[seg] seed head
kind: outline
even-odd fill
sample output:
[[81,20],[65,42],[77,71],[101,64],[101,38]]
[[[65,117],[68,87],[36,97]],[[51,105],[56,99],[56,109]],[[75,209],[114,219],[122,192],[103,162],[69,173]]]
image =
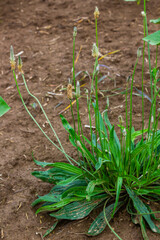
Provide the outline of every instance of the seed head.
[[142,54],[142,48],[140,46],[137,51],[137,58],[140,58]]
[[18,58],[18,68],[19,72],[23,74],[22,65],[22,60],[20,56]]
[[76,97],[79,98],[80,96],[80,84],[78,80],[77,82],[76,86],[77,84],[76,89]]
[[97,43],[94,43],[92,49],[92,55],[94,58],[98,58],[99,54],[98,48],[96,44]]
[[15,60],[13,47],[11,45],[10,50],[10,59],[11,69],[14,70],[15,68],[16,63]]
[[107,106],[106,106],[108,110],[109,106],[109,98],[107,96],[107,102],[106,100]]
[[76,37],[77,33],[77,27],[74,27],[73,32],[73,37]]
[[124,121],[122,116],[120,115],[119,114],[118,119],[120,124],[122,124]]
[[94,16],[95,20],[96,19],[99,17],[100,13],[98,7],[95,7]]
[[67,96],[69,99],[73,99],[72,88],[72,84],[68,84],[67,89]]
[[141,15],[144,17],[146,17],[146,13],[143,11],[142,10]]
[[124,128],[122,132],[123,136],[125,137],[127,133],[126,129]]
[[153,123],[154,122],[154,118],[152,114],[151,119],[151,123]]

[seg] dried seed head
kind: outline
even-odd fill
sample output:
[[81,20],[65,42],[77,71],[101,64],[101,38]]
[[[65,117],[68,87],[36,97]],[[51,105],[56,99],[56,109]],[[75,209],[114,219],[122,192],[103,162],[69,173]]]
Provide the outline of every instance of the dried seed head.
[[146,13],[143,11],[142,10],[141,15],[144,17],[146,17]]
[[94,58],[98,58],[99,54],[98,48],[96,44],[97,43],[94,43],[92,49],[92,55]]
[[73,32],[73,37],[76,37],[77,33],[77,27],[74,27]]
[[124,121],[122,116],[120,115],[119,114],[118,119],[120,124],[122,124]]
[[80,141],[77,141],[77,146],[81,148],[82,148]]
[[22,60],[20,56],[18,58],[18,68],[19,72],[23,74],[22,65]]
[[140,46],[137,51],[137,57],[140,58],[142,54],[142,48]]
[[151,119],[151,123],[153,123],[154,122],[154,118],[152,114]]
[[80,85],[79,81],[77,81],[76,88],[76,97],[79,98],[80,96]]
[[107,110],[109,107],[109,98],[107,96],[107,102],[106,100],[107,106]]
[[127,133],[125,127],[122,132],[124,137],[125,137]]
[[98,7],[95,7],[94,16],[95,20],[96,19],[99,17],[100,13]]
[[14,70],[15,68],[16,63],[15,60],[13,47],[11,45],[10,50],[10,59],[11,69]]
[[72,88],[72,84],[68,84],[67,89],[67,96],[69,99],[73,99]]

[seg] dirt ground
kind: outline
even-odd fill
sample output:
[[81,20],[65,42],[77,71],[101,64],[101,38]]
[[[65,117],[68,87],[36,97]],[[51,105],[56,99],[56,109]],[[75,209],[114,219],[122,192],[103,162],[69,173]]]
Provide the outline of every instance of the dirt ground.
[[[44,195],[51,189],[51,185],[40,181],[32,176],[31,172],[39,168],[33,163],[32,152],[37,160],[50,162],[65,161],[64,156],[53,147],[45,138],[25,111],[17,92],[12,74],[10,70],[9,57],[10,45],[13,45],[16,54],[24,50],[22,57],[25,75],[29,88],[41,101],[67,153],[76,159],[76,153],[69,143],[67,134],[63,128],[58,114],[70,104],[66,96],[66,91],[59,91],[66,88],[71,75],[72,63],[72,41],[73,27],[77,24],[78,31],[76,42],[76,57],[81,47],[80,55],[76,67],[76,73],[81,70],[91,72],[93,68],[93,59],[91,55],[92,45],[95,41],[94,19],[93,14],[96,5],[100,11],[100,17],[98,21],[99,43],[101,55],[112,51],[121,50],[117,53],[109,56],[101,61],[101,65],[107,65],[110,70],[102,66],[100,70],[102,74],[108,74],[108,78],[99,84],[99,89],[108,91],[103,92],[104,96],[100,95],[100,109],[105,110],[107,96],[118,92],[117,88],[125,89],[127,77],[132,73],[136,57],[138,47],[142,46],[143,30],[141,11],[143,10],[143,3],[139,7],[134,3],[127,3],[122,0],[83,0],[79,1],[75,0],[2,0],[0,4],[0,54],[1,58],[0,73],[0,94],[12,109],[0,119],[0,239],[13,240],[40,240],[47,229],[54,224],[54,219],[45,214],[35,215],[35,209],[30,206],[37,195]],[[79,239],[113,240],[117,238],[107,229],[100,235],[96,237],[87,237],[85,233],[93,220],[94,214],[80,221],[63,222],[45,239]],[[123,240],[142,240],[140,228],[132,223],[126,211],[122,209],[110,223]],[[26,104],[47,133],[54,138],[39,108],[33,109],[34,100],[28,96],[20,76],[18,77],[19,85]],[[124,116],[125,110],[124,95],[116,95],[109,98],[110,102],[109,114],[111,122],[116,124],[119,115]],[[134,125],[137,130],[141,128],[141,97],[134,96],[133,103]],[[147,4],[148,20],[160,17],[160,0],[151,0]],[[83,117],[83,124],[88,124],[87,110],[85,103],[85,98],[81,98],[80,105],[80,111]],[[134,86],[141,90],[141,65],[142,59],[140,59],[135,78]],[[146,59],[145,78],[145,93],[149,92],[149,82],[148,63]],[[147,123],[150,103],[145,99],[145,123]],[[149,240],[159,240],[159,236],[148,230]],[[159,30],[159,26],[149,23],[149,33]],[[72,122],[70,111],[62,112],[71,124]],[[155,47],[151,48],[152,56],[152,67],[155,59]],[[89,79],[85,78],[82,83],[86,83],[85,87],[89,86]],[[55,92],[55,95],[48,95],[48,92]],[[84,95],[84,87],[81,94]],[[156,209],[160,207],[155,205]]]

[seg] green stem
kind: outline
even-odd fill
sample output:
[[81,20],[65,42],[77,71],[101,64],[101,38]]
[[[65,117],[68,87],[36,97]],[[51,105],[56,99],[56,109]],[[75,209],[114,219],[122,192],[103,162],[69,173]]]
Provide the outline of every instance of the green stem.
[[130,77],[130,75],[127,80],[126,92],[125,97],[125,104],[126,118],[126,130],[128,130],[128,98],[127,100],[128,96],[128,88]]
[[96,45],[98,48],[98,33],[97,22],[97,18],[95,19],[95,23],[96,35]]
[[[22,97],[17,81],[15,72],[13,69],[13,74],[17,89],[21,100],[26,110],[29,115],[39,128],[41,131],[50,142],[59,150],[63,153],[69,162],[69,163],[73,165],[73,164],[70,160],[70,159],[75,162],[76,162],[77,165],[77,162],[75,160],[65,153],[64,149],[62,147],[62,149],[58,147],[59,146],[55,144],[48,136],[43,130],[35,119],[30,112],[27,107]],[[29,88],[26,88],[30,95],[34,97],[34,98],[36,97],[31,94],[30,93],[28,89]],[[23,79],[25,84],[25,87],[27,87],[25,80],[26,79]],[[50,124],[50,121],[47,120],[49,124]],[[40,106],[41,108],[41,103]],[[43,109],[42,111],[44,111]]]
[[[151,100],[153,100],[153,93],[152,78],[152,71],[151,66],[150,51],[150,47],[148,42],[147,44],[148,50],[148,54],[149,66],[150,78],[151,92]],[[147,22],[146,7],[146,0],[144,0],[144,6],[145,18],[144,16],[146,31],[146,36],[148,36],[148,27]]]
[[156,64],[155,68],[157,69],[157,65],[158,57],[158,44],[156,47]]
[[132,77],[131,85],[130,96],[130,119],[129,134],[129,152],[131,152],[131,138],[132,124],[132,99],[133,87],[133,83],[136,69],[138,62],[138,58],[137,58],[134,68],[133,74]]
[[[145,53],[145,40],[143,43],[143,53],[142,68],[142,139],[143,141],[144,127],[144,67]],[[143,18],[144,33],[144,38],[146,34],[145,27],[145,19]]]
[[[63,147],[58,136],[55,131],[50,121],[47,116],[47,115],[42,106],[40,102],[29,90],[25,79],[24,74],[22,74],[23,82],[24,80],[25,87],[29,95],[35,99],[39,105],[46,119],[49,124],[49,125],[55,136],[63,152],[65,152]],[[68,157],[67,160],[69,160]]]

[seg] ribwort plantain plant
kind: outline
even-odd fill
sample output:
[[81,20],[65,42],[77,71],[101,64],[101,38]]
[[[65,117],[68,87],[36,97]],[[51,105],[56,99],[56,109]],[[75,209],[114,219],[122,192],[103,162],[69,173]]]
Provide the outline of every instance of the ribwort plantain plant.
[[[93,45],[92,54],[94,58],[94,67],[91,82],[91,88],[87,95],[88,116],[90,125],[90,140],[84,136],[79,108],[80,88],[75,76],[74,57],[77,29],[74,29],[73,36],[73,78],[68,87],[68,96],[72,107],[73,95],[72,80],[74,87],[77,109],[78,129],[70,125],[63,115],[60,115],[63,126],[68,133],[71,144],[77,149],[78,155],[78,160],[75,160],[66,153],[54,129],[38,99],[29,91],[22,68],[22,62],[20,56],[18,62],[18,68],[22,76],[27,91],[37,102],[41,108],[57,140],[59,145],[57,145],[50,139],[37,122],[30,112],[25,104],[18,86],[15,71],[15,62],[13,50],[11,46],[11,65],[14,77],[20,97],[26,110],[37,125],[50,142],[56,146],[65,156],[69,163],[59,162],[52,163],[40,162],[34,159],[35,163],[41,167],[46,167],[50,170],[42,171],[33,171],[32,175],[44,181],[55,185],[47,195],[38,197],[32,204],[33,207],[40,204],[36,214],[43,212],[47,212],[56,219],[55,224],[43,236],[47,236],[56,226],[62,219],[75,220],[84,218],[97,207],[103,207],[103,209],[92,223],[86,235],[95,236],[99,234],[108,226],[118,239],[121,239],[110,225],[110,221],[115,215],[120,208],[125,207],[135,223],[138,221],[142,231],[143,238],[148,239],[146,231],[146,225],[155,233],[160,233],[160,229],[156,224],[157,219],[155,214],[160,212],[153,212],[145,200],[160,202],[160,130],[158,130],[158,123],[160,115],[156,107],[157,98],[159,95],[160,89],[157,88],[158,76],[157,63],[154,72],[150,68],[151,79],[151,104],[149,121],[146,130],[144,127],[144,100],[143,83],[144,61],[144,54],[145,42],[148,41],[149,67],[151,68],[149,44],[156,41],[153,35],[148,36],[146,13],[146,1],[144,0],[144,11],[143,16],[144,28],[142,72],[142,129],[135,131],[132,119],[133,113],[132,109],[133,87],[134,77],[138,63],[141,58],[141,50],[138,49],[136,61],[131,79],[127,81],[126,98],[126,125],[121,116],[119,117],[120,139],[116,133],[115,128],[109,121],[107,109],[102,114],[99,110],[98,93],[98,86],[99,52],[97,22],[99,15],[99,11],[97,7],[94,11],[96,35],[96,43]],[[95,131],[92,125],[91,110],[93,108],[95,116]],[[71,113],[74,121],[73,107]],[[129,94],[129,104],[127,99]],[[89,144],[91,151],[87,147]],[[127,111],[129,106],[129,115]],[[159,42],[156,45],[160,44],[160,39]]]

